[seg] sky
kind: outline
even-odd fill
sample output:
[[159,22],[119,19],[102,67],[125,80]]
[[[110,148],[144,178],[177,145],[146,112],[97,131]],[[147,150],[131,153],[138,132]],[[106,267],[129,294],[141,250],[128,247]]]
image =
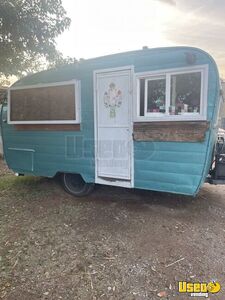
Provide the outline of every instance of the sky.
[[74,57],[78,59],[95,57],[115,53],[140,49],[144,46],[151,48],[168,46],[185,45],[199,47],[210,53],[216,61],[220,71],[220,76],[225,78],[225,0],[115,0],[111,1],[103,0],[62,0],[63,5],[72,21],[70,28],[61,35],[57,40],[58,49],[66,56]]

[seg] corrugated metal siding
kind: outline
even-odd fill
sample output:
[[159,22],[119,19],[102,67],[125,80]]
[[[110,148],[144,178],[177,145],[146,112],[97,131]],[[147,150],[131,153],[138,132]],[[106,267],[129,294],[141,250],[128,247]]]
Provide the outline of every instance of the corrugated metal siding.
[[[94,181],[95,168],[94,163],[94,123],[93,100],[93,70],[130,65],[134,65],[136,72],[182,67],[186,67],[185,53],[190,51],[196,54],[198,65],[209,64],[208,112],[207,117],[211,124],[211,129],[207,134],[204,143],[134,142],[134,186],[138,188],[194,195],[204,181],[210,166],[213,146],[216,138],[216,129],[212,127],[217,117],[218,93],[218,73],[215,65],[209,56],[200,50],[193,48],[179,47],[171,48],[147,50],[124,53],[85,61],[77,65],[73,65],[55,70],[39,73],[20,80],[16,85],[20,86],[25,85],[68,80],[76,78],[81,80],[81,103],[82,119],[80,132],[23,132],[15,131],[12,126],[4,124],[4,134],[6,157],[9,166],[17,172],[14,167],[14,159],[7,150],[8,147],[21,147],[34,149],[34,175],[52,176],[59,171],[81,173],[87,181]],[[75,154],[72,140],[76,140],[76,152]]]
[[207,147],[206,143],[172,143],[156,142],[151,145],[148,143],[137,143],[135,145],[135,186],[154,190],[167,191],[188,194],[194,194],[198,185],[202,178],[202,172],[205,162],[205,155]]
[[[58,172],[75,172],[83,174],[85,179],[90,182],[94,182],[94,146],[93,139],[88,139],[90,129],[87,134],[84,129],[80,132],[49,132],[37,131],[31,132],[15,131],[12,126],[5,125],[4,131],[5,143],[5,154],[6,160],[10,168],[19,173],[23,173],[25,169],[15,169],[16,161],[16,157],[12,155],[7,149],[9,148],[34,149],[34,171],[27,170],[27,173],[36,175],[53,177]],[[93,129],[93,122],[90,117],[90,121],[85,121],[86,125],[91,121]]]

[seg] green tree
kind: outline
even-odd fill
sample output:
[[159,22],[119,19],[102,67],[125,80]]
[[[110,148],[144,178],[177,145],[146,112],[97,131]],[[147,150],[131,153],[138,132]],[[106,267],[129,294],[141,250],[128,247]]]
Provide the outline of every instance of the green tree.
[[62,60],[61,53],[57,52],[55,38],[70,26],[71,19],[67,17],[65,9],[63,8],[61,0],[0,0],[0,77],[13,75],[20,76],[35,70],[38,70],[39,67],[47,62],[54,67],[54,63]]

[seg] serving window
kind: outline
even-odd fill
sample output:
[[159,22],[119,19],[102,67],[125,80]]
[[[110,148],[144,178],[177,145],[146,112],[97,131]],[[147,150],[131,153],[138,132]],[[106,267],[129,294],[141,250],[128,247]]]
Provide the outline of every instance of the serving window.
[[167,120],[165,121],[174,120],[178,121],[181,120],[206,120],[207,104],[207,85],[208,71],[207,66],[201,66],[199,67],[185,68],[167,71],[137,74],[137,114],[134,121],[154,121]]
[[39,86],[13,87],[9,90],[9,123],[16,124],[76,124],[80,122],[80,86],[79,81],[74,81],[72,82],[65,82]]

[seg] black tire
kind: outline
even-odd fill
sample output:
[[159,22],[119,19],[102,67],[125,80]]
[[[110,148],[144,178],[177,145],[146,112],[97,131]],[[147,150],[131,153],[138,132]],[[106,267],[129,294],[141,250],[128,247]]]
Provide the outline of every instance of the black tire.
[[89,194],[93,191],[95,184],[93,183],[87,183],[85,182],[80,174],[75,174],[66,173],[62,174],[62,180],[63,186],[66,191],[74,196],[79,197],[87,196]]

